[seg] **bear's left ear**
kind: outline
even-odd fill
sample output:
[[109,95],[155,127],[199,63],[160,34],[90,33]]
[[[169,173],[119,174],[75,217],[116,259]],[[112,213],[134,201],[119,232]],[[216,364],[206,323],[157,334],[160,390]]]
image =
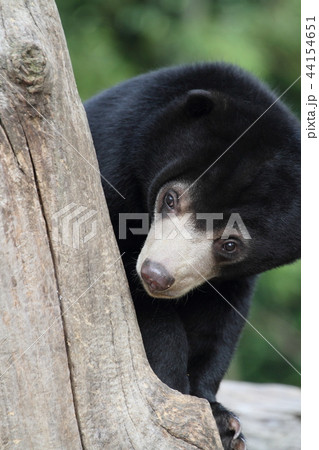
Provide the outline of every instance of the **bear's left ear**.
[[199,117],[208,114],[213,109],[214,103],[213,97],[210,91],[198,89],[188,91],[186,101],[186,110],[191,117]]

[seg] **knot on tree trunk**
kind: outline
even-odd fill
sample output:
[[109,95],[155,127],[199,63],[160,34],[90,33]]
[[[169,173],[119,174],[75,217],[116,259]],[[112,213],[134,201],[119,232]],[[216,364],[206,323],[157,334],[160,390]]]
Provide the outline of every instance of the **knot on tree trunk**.
[[47,58],[42,48],[34,42],[27,42],[20,44],[18,48],[13,49],[8,59],[8,72],[15,83],[25,85],[28,93],[33,94],[43,92],[50,78],[49,75],[49,67],[47,63]]

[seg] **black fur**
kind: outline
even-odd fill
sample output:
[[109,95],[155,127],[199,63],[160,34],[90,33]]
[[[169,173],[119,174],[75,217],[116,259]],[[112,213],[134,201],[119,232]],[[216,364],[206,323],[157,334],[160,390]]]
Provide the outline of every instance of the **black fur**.
[[[240,214],[252,238],[242,261],[223,267],[220,277],[209,281],[243,316],[247,316],[256,273],[294,261],[299,255],[300,208],[299,203],[300,134],[298,121],[283,103],[277,101],[261,118],[257,120],[276,99],[275,95],[262,83],[246,72],[234,66],[220,63],[210,63],[164,69],[136,77],[98,95],[87,102],[85,106],[102,175],[125,196],[125,201],[103,180],[103,185],[115,232],[118,237],[118,214],[125,212],[147,212],[152,215],[156,196],[160,188],[170,180],[182,180],[191,183],[231,145],[230,149],[197,182],[190,191],[194,210],[200,212],[222,212],[226,223],[232,211]],[[128,234],[127,240],[118,240],[121,253],[125,251],[124,262],[149,362],[160,379],[174,389],[208,399],[216,412],[216,392],[228,367],[245,320],[207,283],[178,300],[163,300],[150,298],[142,288],[135,271],[135,262],[146,237]],[[223,437],[224,448],[231,448],[230,438]],[[256,120],[255,124],[233,145],[234,141]]]

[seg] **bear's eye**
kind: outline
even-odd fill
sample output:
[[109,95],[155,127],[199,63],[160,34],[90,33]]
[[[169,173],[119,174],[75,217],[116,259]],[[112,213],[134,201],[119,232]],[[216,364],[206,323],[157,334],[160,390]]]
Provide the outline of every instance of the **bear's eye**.
[[236,250],[237,246],[237,244],[233,241],[229,241],[225,242],[222,246],[223,250],[224,250],[229,253],[234,252]]
[[175,205],[175,200],[174,196],[171,192],[167,192],[164,198],[164,201],[167,206],[171,209],[174,209]]

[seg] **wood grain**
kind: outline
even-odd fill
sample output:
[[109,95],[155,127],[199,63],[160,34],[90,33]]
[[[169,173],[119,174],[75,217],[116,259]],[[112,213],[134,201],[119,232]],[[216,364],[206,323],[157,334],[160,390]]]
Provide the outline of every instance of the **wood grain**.
[[51,0],[0,0],[1,25],[0,30],[0,100],[1,116],[0,139],[1,150],[0,171],[0,236],[1,240],[0,339],[0,448],[43,449],[220,449],[221,445],[208,402],[173,391],[159,381],[148,366],[120,257],[109,219],[99,175],[97,162],[84,110],[78,95],[64,37],[55,3]]

